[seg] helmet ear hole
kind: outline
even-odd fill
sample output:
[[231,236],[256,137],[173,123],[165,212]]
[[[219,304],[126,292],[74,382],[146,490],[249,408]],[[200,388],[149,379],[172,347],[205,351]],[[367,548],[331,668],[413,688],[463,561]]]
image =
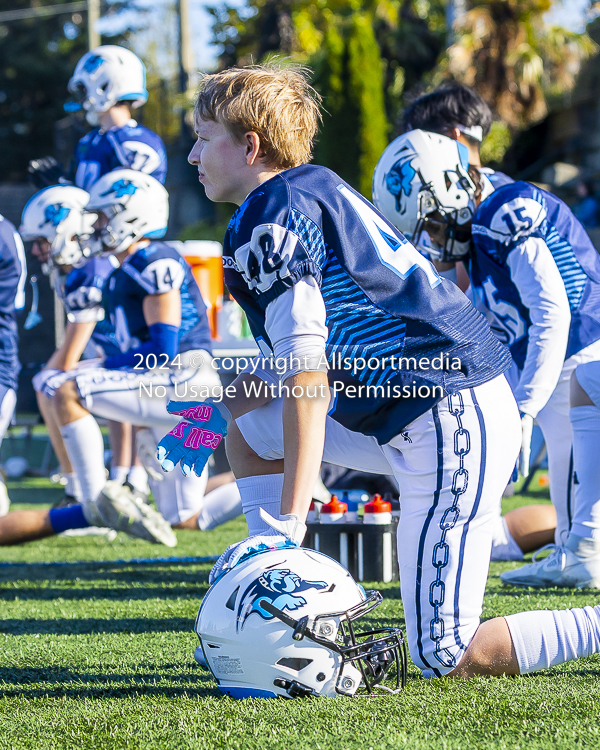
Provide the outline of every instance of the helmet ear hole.
[[311,664],[313,660],[306,658],[301,658],[285,657],[280,659],[275,663],[278,665],[283,666],[298,672],[305,668]]
[[237,595],[239,591],[239,586],[233,590],[225,605],[226,608],[232,611],[234,611],[235,607],[235,602]]

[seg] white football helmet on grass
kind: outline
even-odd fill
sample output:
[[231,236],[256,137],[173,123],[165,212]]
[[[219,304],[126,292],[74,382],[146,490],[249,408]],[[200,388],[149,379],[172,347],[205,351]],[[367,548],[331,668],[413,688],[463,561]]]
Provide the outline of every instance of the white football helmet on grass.
[[[200,640],[200,652],[196,656],[198,662],[209,668],[223,693],[235,698],[259,697],[352,696],[360,689],[370,693],[375,687],[394,693],[405,685],[407,660],[402,631],[394,628],[382,628],[359,632],[354,631],[356,621],[376,608],[383,600],[378,591],[365,592],[341,565],[324,555],[307,549],[298,548],[269,551],[251,555],[220,577],[207,592],[197,616],[195,628]],[[394,688],[382,685],[383,680],[394,672]]]
[[140,238],[162,238],[167,230],[169,211],[169,203],[168,192],[160,182],[151,176],[136,170],[126,169],[118,169],[103,175],[91,188],[87,210],[93,213],[103,213],[109,221],[104,228],[96,231],[90,241],[93,254],[99,254],[103,252],[116,253],[123,251]]
[[388,220],[410,239],[415,247],[437,259],[450,260],[463,257],[470,251],[470,225],[475,209],[474,199],[478,188],[469,173],[468,152],[464,145],[445,136],[414,129],[397,138],[386,148],[375,169],[373,181],[373,203]]
[[90,255],[89,246],[80,244],[78,237],[90,235],[96,215],[85,211],[89,198],[89,193],[77,187],[68,185],[56,185],[41,190],[30,199],[23,210],[22,221],[19,231],[23,239],[32,241],[43,236],[50,244],[50,260],[56,265],[68,265],[78,267],[86,262]]

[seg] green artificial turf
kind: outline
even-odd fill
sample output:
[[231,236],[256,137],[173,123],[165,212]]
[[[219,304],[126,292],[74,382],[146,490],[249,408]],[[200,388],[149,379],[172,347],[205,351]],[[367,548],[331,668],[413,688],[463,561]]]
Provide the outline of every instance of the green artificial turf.
[[[425,681],[411,664],[407,688],[402,695],[365,698],[282,701],[249,700],[235,701],[219,695],[208,673],[195,666],[192,655],[197,642],[192,630],[199,603],[207,588],[208,564],[99,565],[87,562],[162,556],[200,556],[217,554],[229,543],[244,536],[244,522],[239,519],[211,533],[178,532],[179,546],[173,551],[119,535],[112,543],[102,537],[54,538],[18,547],[0,549],[0,561],[23,562],[28,566],[0,568],[0,750],[149,748],[161,750],[225,748],[266,750],[271,748],[329,750],[397,748],[550,748],[599,747],[600,741],[600,658],[596,656],[532,676],[462,682],[449,680]],[[498,574],[516,564],[492,564],[484,608],[484,618],[531,609],[560,608],[599,603],[598,592],[517,590],[501,587]],[[8,484],[16,508],[43,507],[61,494],[42,478]],[[398,584],[376,584],[386,597],[383,606],[370,618],[374,624],[403,624]],[[535,483],[529,495],[506,499],[506,509],[525,503],[547,501],[547,492]],[[81,562],[61,567],[46,567],[32,563],[53,561]]]

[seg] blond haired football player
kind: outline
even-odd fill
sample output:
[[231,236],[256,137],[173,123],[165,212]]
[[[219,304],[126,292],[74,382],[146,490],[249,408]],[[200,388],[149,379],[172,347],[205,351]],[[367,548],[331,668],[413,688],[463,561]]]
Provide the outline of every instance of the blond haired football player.
[[[197,142],[189,156],[210,199],[239,205],[226,233],[224,255],[225,279],[230,292],[245,310],[258,345],[288,367],[272,369],[265,362],[254,375],[242,374],[235,383],[236,393],[221,406],[210,402],[187,406],[184,420],[158,447],[164,466],[200,471],[211,449],[207,438],[196,448],[196,436],[228,432],[228,448],[249,526],[249,538],[227,550],[212,571],[212,581],[250,552],[300,544],[312,489],[323,457],[329,462],[396,476],[403,497],[398,545],[401,586],[411,658],[426,676],[524,673],[600,650],[600,608],[559,612],[528,612],[479,624],[491,545],[490,523],[521,446],[519,412],[503,374],[511,359],[485,322],[455,285],[441,279],[432,266],[361,196],[330,170],[308,164],[319,118],[317,99],[303,71],[273,65],[230,70],[204,77],[195,107]],[[444,352],[451,363],[438,370],[426,365],[398,367],[398,357],[429,359]],[[337,365],[341,353],[351,361],[349,370]]]

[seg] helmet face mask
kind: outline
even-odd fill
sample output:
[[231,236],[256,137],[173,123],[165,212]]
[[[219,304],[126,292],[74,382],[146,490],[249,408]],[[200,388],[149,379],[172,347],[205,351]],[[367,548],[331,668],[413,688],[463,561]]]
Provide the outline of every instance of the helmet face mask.
[[385,150],[376,167],[373,182],[373,199],[376,206],[393,225],[407,236],[418,249],[438,260],[448,261],[462,259],[470,252],[470,224],[474,211],[478,188],[469,172],[467,147],[446,136],[414,129],[394,140]]
[[442,207],[431,192],[425,188],[419,193],[418,200],[417,221],[411,241],[418,250],[441,262],[448,262],[466,259],[471,250],[471,230],[472,212],[470,208],[448,211]]
[[91,254],[89,246],[80,240],[80,236],[90,234],[96,215],[83,210],[89,199],[89,194],[83,190],[73,186],[59,185],[46,188],[35,194],[26,205],[23,211],[20,233],[24,240],[37,240],[42,237],[49,243],[50,247],[48,262],[55,267],[65,266],[80,267],[86,263]]
[[97,213],[100,219],[90,234],[78,238],[90,247],[91,255],[116,254],[128,249],[133,243],[143,238],[160,238],[166,233],[169,213],[168,193],[161,183],[149,175],[132,169],[119,169],[105,174],[92,186],[87,211]]
[[[313,550],[293,549],[262,553],[239,564],[216,581],[204,598],[197,617],[195,629],[199,637],[205,662],[223,692],[235,698],[251,697],[351,696],[360,691],[370,693],[377,688],[393,692],[402,688],[406,678],[406,652],[401,631],[392,627],[357,631],[356,622],[379,606],[382,600],[380,592],[365,592],[338,563]],[[394,689],[381,684],[395,670]],[[310,577],[324,580],[305,580]]]
[[[347,675],[349,665],[360,671],[363,687],[361,691],[371,695],[376,686],[390,692],[400,691],[406,684],[406,649],[402,631],[395,628],[382,628],[356,632],[353,623],[378,607],[382,602],[382,595],[376,591],[368,591],[363,602],[344,612],[320,614],[311,621],[307,616],[298,622],[267,602],[261,604],[264,608],[293,630],[292,638],[297,641],[307,638],[342,656],[342,666],[336,684],[336,692],[342,695],[355,695],[357,691],[356,681]],[[387,678],[390,668],[396,666],[395,690],[379,684]],[[292,686],[298,691],[299,683],[285,684],[289,682],[281,678],[279,685],[289,691]]]

